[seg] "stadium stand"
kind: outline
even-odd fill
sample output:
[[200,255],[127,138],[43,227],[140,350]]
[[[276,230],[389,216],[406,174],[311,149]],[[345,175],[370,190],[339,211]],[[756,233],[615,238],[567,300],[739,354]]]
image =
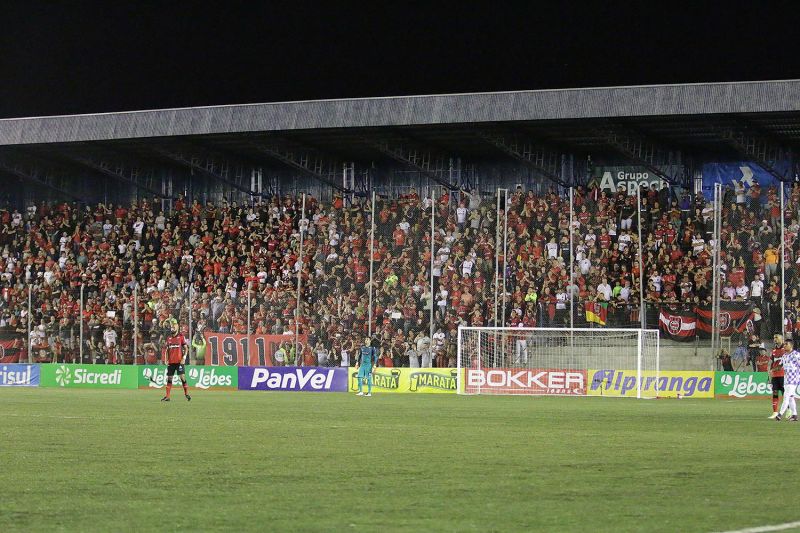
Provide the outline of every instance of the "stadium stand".
[[[658,327],[678,369],[707,368],[724,346],[730,352],[753,331],[760,341],[783,329],[790,335],[798,326],[797,233],[800,165],[791,148],[800,140],[800,80],[578,89],[291,102],[0,120],[0,175],[9,185],[0,192],[0,289],[0,361],[30,360],[151,362],[158,357],[166,327],[175,319],[191,337],[196,361],[224,351],[223,338],[239,356],[253,347],[238,336],[248,334],[280,339],[265,364],[343,364],[365,334],[379,337],[386,365],[451,365],[458,324],[563,327]],[[644,309],[640,303],[640,273],[644,279]]]
[[[174,315],[186,330],[190,301],[197,332],[247,333],[247,286],[251,286],[250,334],[300,333],[309,337],[296,355],[288,342],[286,364],[340,365],[343,351],[352,352],[368,332],[369,202],[357,200],[350,204],[337,195],[327,205],[307,196],[305,208],[308,230],[302,259],[298,255],[302,205],[298,196],[276,197],[251,205],[201,203],[177,199],[171,211],[163,211],[161,202],[144,200],[129,205],[60,203],[31,205],[24,211],[0,209],[2,300],[0,326],[6,331],[26,332],[26,286],[31,285],[31,347],[36,360],[76,361],[78,352],[78,321],[83,319],[85,361],[123,362],[123,354],[132,354],[135,316],[139,318],[137,360],[151,362],[159,352],[168,322]],[[385,365],[407,366],[430,354],[434,366],[453,366],[457,325],[488,326],[493,318],[495,239],[494,199],[466,191],[437,198],[433,295],[428,282],[431,201],[412,190],[396,198],[379,198],[376,206],[373,333],[381,339]],[[506,326],[569,326],[569,292],[573,292],[575,326],[639,327],[636,197],[622,192],[610,195],[596,188],[577,187],[574,198],[574,257],[570,257],[568,198],[552,189],[543,194],[517,189],[508,197],[508,260],[502,263],[507,275]],[[711,303],[711,211],[701,195],[675,200],[666,188],[641,195],[647,307],[692,307]],[[780,331],[780,280],[776,273],[779,214],[774,214],[774,189],[746,210],[733,198],[723,211],[722,239],[726,281],[720,292],[723,300],[750,302],[758,309],[761,338]],[[786,202],[787,234],[787,327],[794,331],[800,299],[796,281],[798,184],[793,186]],[[295,318],[297,270],[303,277],[300,312]],[[429,309],[433,307],[436,335],[429,339]],[[85,296],[84,316],[79,316],[80,285]],[[759,224],[758,215],[762,208],[772,215]],[[190,279],[195,292],[187,299],[186,286]],[[569,261],[573,261],[575,278],[569,281]],[[133,290],[140,288],[136,310]],[[659,320],[651,311],[648,323]]]

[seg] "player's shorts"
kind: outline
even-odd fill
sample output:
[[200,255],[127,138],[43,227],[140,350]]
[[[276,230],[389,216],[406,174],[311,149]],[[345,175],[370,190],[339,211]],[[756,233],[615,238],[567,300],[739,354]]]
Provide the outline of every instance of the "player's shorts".
[[371,367],[362,366],[360,367],[359,368],[357,378],[362,379],[368,378],[371,372]]
[[174,376],[176,373],[180,375],[185,373],[184,364],[179,363],[177,364],[168,364],[167,369],[167,376],[170,377]]
[[772,389],[773,393],[779,391],[784,394],[784,376],[779,377],[772,377],[771,380]]

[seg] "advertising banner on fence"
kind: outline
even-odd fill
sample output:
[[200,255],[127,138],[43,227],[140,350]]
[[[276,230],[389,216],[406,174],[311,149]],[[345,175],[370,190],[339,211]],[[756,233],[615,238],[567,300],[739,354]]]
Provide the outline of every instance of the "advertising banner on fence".
[[[373,392],[410,393],[455,393],[457,389],[457,368],[376,368],[373,373]],[[358,392],[358,368],[349,368],[349,391]]]
[[45,364],[40,366],[40,384],[44,387],[97,388],[121,388],[136,389],[138,385],[136,367],[132,366],[112,365],[86,365],[64,364]]
[[[599,166],[591,169],[591,178],[588,185],[595,184],[600,190],[612,195],[620,191],[625,192],[630,195],[635,195],[640,187],[645,187],[658,190],[668,187],[668,183],[655,174],[649,168],[638,166]],[[668,165],[664,170],[670,175],[678,175],[683,171],[679,165]]]
[[[714,372],[708,371],[660,371],[657,376],[655,371],[642,371],[641,393],[646,396],[656,396],[670,398],[714,398]],[[636,370],[604,370],[590,369],[588,373],[589,379],[588,395],[601,396],[613,396],[636,397],[637,389]]]
[[772,388],[769,376],[767,372],[715,372],[715,396],[718,398],[744,398],[755,399],[767,397],[771,397],[772,393]]
[[490,369],[465,369],[465,393],[500,394],[545,395],[586,395],[587,371],[579,369],[530,369],[508,368],[494,368]]
[[[238,390],[238,373],[236,367],[187,366],[185,367],[188,386],[196,389],[233,390]],[[166,365],[148,365],[146,366],[137,366],[139,388],[162,388],[166,382]],[[173,386],[181,386],[179,375],[174,375]]]
[[[250,335],[249,342],[247,335],[205,332],[204,336],[207,343],[205,359],[205,364],[211,366],[278,366],[282,356],[282,364],[289,364],[290,351],[294,346],[294,335]],[[298,335],[298,348],[301,353],[307,341],[307,335]],[[284,350],[285,354],[277,354],[281,346]]]
[[[713,189],[715,183],[720,183],[724,186],[734,187],[734,182],[738,182],[747,190],[757,182],[764,192],[768,187],[779,185],[778,179],[758,164],[753,162],[741,161],[739,162],[713,163],[705,163],[702,168],[702,180],[703,192],[707,200],[713,200]],[[769,162],[778,173],[790,178],[792,174],[790,160],[778,160]],[[762,201],[767,195],[761,194]]]
[[16,363],[27,360],[27,353],[25,349],[25,334],[17,332],[13,327],[2,327],[0,330],[0,363]]
[[40,382],[40,370],[38,365],[18,364],[4,364],[0,366],[0,386],[15,386],[32,387],[39,386]]
[[238,367],[238,390],[294,391],[317,392],[347,392],[347,368],[301,367]]

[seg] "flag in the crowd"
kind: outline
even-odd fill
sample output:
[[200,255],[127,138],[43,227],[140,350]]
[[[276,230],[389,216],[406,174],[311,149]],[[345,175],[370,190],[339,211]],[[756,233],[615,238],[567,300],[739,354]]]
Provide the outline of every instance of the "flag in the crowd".
[[[722,301],[720,304],[720,310],[717,325],[720,336],[726,337],[731,335],[736,332],[740,333],[745,331],[754,318],[753,305],[751,302],[736,301]],[[712,331],[712,310],[710,306],[698,306],[695,310],[697,317],[697,325],[698,333],[708,337]]]
[[666,338],[679,341],[691,341],[695,339],[697,321],[694,314],[689,311],[672,309],[665,307],[661,307],[659,314],[659,329]]
[[26,359],[24,334],[17,332],[10,328],[0,328],[0,363],[17,363]]
[[585,318],[587,322],[602,325],[606,325],[608,312],[608,304],[599,302],[586,302],[585,307]]

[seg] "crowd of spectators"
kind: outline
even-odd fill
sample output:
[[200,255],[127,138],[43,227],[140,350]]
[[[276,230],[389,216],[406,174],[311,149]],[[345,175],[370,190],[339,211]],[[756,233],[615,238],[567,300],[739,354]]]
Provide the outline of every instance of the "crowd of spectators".
[[[542,195],[516,188],[498,214],[494,198],[469,191],[447,192],[434,199],[421,197],[414,189],[396,198],[377,198],[373,247],[369,201],[336,197],[324,204],[310,197],[277,196],[252,205],[178,200],[167,210],[158,199],[137,201],[129,205],[58,203],[31,204],[24,212],[0,208],[0,329],[26,332],[31,321],[30,344],[37,360],[77,361],[79,321],[83,319],[84,361],[132,362],[135,331],[138,362],[155,362],[170,321],[177,320],[186,331],[192,313],[194,356],[201,361],[207,348],[204,333],[248,334],[259,335],[282,335],[287,339],[273,357],[272,364],[338,365],[352,363],[356,351],[370,330],[382,349],[383,366],[453,366],[458,325],[486,326],[495,323],[495,262],[505,271],[505,308],[497,311],[508,326],[570,326],[587,326],[585,310],[603,306],[606,326],[625,327],[639,325],[639,211],[641,215],[646,300],[651,311],[659,305],[708,305],[712,297],[713,206],[700,195],[653,189],[643,190],[641,207],[627,191],[608,192],[594,186],[574,190],[572,220],[567,197],[552,190]],[[787,196],[784,217],[786,290],[782,291],[780,277],[780,206],[775,189],[756,186],[728,188],[723,201],[721,236],[721,299],[753,302],[758,333],[766,338],[781,330],[781,297],[786,296],[786,324],[789,334],[800,325],[797,273],[800,188],[795,184]],[[497,247],[498,217],[508,231]],[[303,343],[292,342],[295,330],[302,335]],[[657,318],[648,315],[648,325],[655,327]],[[435,221],[431,248],[431,213]],[[32,305],[28,316],[28,287]]]

